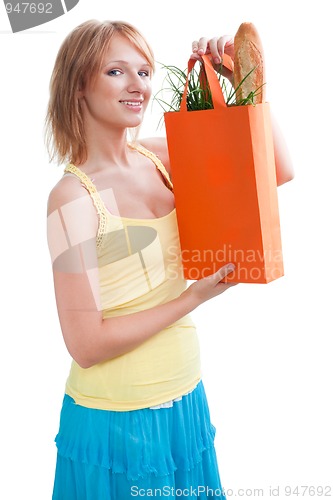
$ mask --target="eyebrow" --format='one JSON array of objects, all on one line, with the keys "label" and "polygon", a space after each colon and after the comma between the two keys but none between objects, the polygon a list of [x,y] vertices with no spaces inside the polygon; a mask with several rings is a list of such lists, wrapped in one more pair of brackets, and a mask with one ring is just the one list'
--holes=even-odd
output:
[{"label": "eyebrow", "polygon": [[[104,68],[110,65],[111,64],[120,63],[125,65],[129,65],[130,63],[124,60],[111,60],[113,61],[109,61],[104,67]],[[149,67],[150,69],[150,65],[147,63],[143,64],[139,66],[145,67]]]}]

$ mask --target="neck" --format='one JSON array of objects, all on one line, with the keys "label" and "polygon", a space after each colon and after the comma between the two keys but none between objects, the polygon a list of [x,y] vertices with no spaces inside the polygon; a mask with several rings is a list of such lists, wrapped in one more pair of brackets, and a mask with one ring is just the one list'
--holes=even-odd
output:
[{"label": "neck", "polygon": [[86,122],[86,139],[88,155],[87,160],[79,167],[84,169],[87,173],[91,171],[103,170],[112,166],[116,167],[129,165],[129,150],[127,146],[127,129],[118,129],[105,127],[103,124],[97,123],[90,124]]}]

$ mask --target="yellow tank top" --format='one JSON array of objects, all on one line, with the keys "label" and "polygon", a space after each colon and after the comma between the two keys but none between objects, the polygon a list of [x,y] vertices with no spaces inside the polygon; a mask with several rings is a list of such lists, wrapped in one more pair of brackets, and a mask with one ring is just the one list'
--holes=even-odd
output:
[{"label": "yellow tank top", "polygon": [[[96,242],[99,270],[100,292],[104,319],[144,310],[169,301],[179,296],[186,288],[186,281],[183,277],[177,221],[175,209],[165,216],[152,219],[139,219],[122,217],[110,214],[91,179],[75,166],[70,164],[64,170],[76,175],[92,197],[99,217],[99,224]],[[95,365],[87,369],[83,369],[73,360],[66,386],[66,393],[72,397],[77,404],[92,408],[120,411],[134,410],[157,405],[176,398],[192,390],[200,380],[200,356],[196,328],[190,316],[186,315],[158,333],[128,353]],[[131,146],[152,160],[163,176],[167,187],[172,190],[172,183],[163,165],[155,155],[141,146]]]}]

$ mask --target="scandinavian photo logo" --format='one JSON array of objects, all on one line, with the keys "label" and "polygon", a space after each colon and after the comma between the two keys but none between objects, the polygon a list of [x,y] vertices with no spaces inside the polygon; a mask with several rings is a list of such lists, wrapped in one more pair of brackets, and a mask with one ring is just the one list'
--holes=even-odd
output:
[{"label": "scandinavian photo logo", "polygon": [[14,0],[4,0],[4,4],[13,33],[23,31],[46,23],[63,15],[75,7],[79,2],[79,0],[55,0],[45,1],[45,0],[33,2],[25,2]]}]

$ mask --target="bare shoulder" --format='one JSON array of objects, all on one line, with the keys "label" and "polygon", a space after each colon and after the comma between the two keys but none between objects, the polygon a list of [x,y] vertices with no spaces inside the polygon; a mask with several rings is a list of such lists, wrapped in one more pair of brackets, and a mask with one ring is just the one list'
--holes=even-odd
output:
[{"label": "bare shoulder", "polygon": [[169,174],[171,174],[170,164],[168,151],[166,137],[152,137],[148,138],[140,139],[139,142],[142,146],[154,153],[161,161],[165,167]]},{"label": "bare shoulder", "polygon": [[47,209],[47,214],[49,215],[56,210],[58,210],[65,205],[74,201],[80,198],[84,197],[88,199],[88,194],[85,188],[81,185],[80,180],[73,175],[64,175],[53,188],[50,193],[48,198]]},{"label": "bare shoulder", "polygon": [[81,184],[80,180],[72,175],[66,175],[60,179],[50,192],[48,200],[47,213],[47,236],[49,248],[55,270],[67,270],[67,272],[79,272],[81,261],[77,253],[78,245],[82,245],[83,251],[87,251],[89,246],[89,256],[93,255],[90,249],[90,242],[95,242],[98,226],[98,215],[92,199],[88,192]]}]

